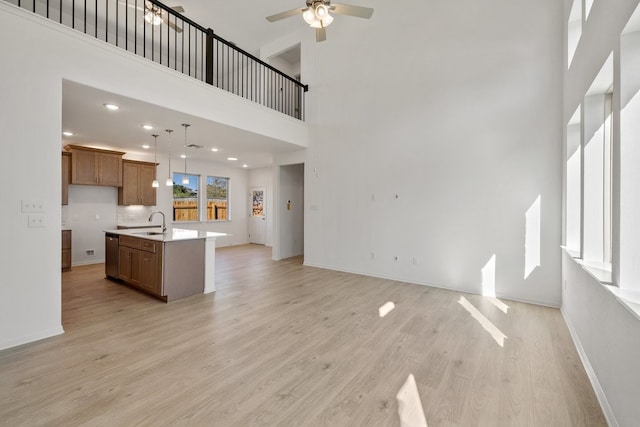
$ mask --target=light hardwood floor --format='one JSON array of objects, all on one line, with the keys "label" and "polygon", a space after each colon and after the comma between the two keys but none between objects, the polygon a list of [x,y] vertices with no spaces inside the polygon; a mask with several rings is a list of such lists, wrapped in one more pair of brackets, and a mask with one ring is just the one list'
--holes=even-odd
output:
[{"label": "light hardwood floor", "polygon": [[[76,267],[63,275],[63,335],[0,352],[0,425],[105,426],[149,425],[264,426],[400,426],[395,395],[411,372],[415,376],[428,426],[576,426],[607,425],[558,309],[502,300],[508,309],[484,297],[303,266],[301,257],[273,263],[269,248],[251,245],[217,250],[217,293],[186,298],[167,304],[104,278],[103,265]],[[395,309],[381,319],[377,309],[389,300],[395,303]],[[495,328],[506,337],[502,346],[489,332]]]}]

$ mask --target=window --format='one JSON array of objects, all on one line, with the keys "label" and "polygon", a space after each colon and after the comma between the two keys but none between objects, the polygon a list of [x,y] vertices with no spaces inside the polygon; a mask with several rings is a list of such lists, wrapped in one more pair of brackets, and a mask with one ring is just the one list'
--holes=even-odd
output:
[{"label": "window", "polygon": [[[179,173],[173,173],[173,221],[199,221],[199,175],[195,175]],[[186,177],[188,182],[182,181]]]},{"label": "window", "polygon": [[228,200],[229,196],[228,192],[229,184],[229,178],[213,176],[207,176],[207,220],[228,220]]}]

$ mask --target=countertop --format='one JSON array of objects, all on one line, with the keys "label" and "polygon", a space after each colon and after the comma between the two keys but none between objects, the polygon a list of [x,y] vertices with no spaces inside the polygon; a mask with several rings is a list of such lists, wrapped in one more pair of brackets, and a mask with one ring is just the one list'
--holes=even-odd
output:
[{"label": "countertop", "polygon": [[162,234],[146,234],[149,233],[161,233],[161,227],[156,228],[123,229],[113,230],[103,230],[107,233],[141,238],[156,241],[166,242],[201,239],[214,239],[218,237],[224,237],[229,234],[216,232],[193,230],[178,228],[168,227],[166,233]]}]

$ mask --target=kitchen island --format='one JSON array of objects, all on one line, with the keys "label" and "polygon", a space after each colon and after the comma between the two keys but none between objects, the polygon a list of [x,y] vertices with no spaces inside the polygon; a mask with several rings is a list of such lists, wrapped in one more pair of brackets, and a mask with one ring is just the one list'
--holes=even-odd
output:
[{"label": "kitchen island", "polygon": [[164,234],[162,228],[131,229],[105,230],[106,259],[105,266],[106,276],[146,292],[167,302],[193,295],[215,291],[215,240],[228,234],[222,233],[175,228],[168,228]]}]

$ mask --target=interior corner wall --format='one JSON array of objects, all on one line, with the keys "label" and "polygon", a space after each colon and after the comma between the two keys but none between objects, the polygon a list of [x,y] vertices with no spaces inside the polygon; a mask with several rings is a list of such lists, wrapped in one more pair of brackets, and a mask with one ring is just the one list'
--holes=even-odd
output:
[{"label": "interior corner wall", "polygon": [[[574,259],[564,253],[562,275],[563,284],[562,299],[562,311],[584,363],[609,424],[624,426],[636,425],[640,415],[636,396],[640,395],[640,372],[638,364],[640,321],[599,282],[587,273]],[[571,68],[564,72],[563,115],[566,123],[585,98],[586,93],[610,54],[614,52],[614,100],[620,97],[621,82],[616,79],[620,76],[620,35],[632,14],[640,2],[636,0],[624,0],[612,3],[605,0],[595,0],[588,19],[584,24],[582,34]],[[616,223],[622,218],[616,218],[614,206],[613,227],[614,249],[630,236],[625,235],[616,243]],[[565,13],[568,9],[569,0],[565,0]],[[620,117],[614,109],[614,126],[616,117]],[[614,145],[618,142],[614,131]]]},{"label": "interior corner wall", "polygon": [[[20,176],[18,191],[6,191],[0,217],[5,228],[5,238],[12,246],[2,256],[3,284],[0,288],[0,350],[62,332],[61,315],[61,252],[60,248],[61,212],[61,166],[60,162],[62,83],[65,79],[264,135],[305,148],[308,136],[306,124],[212,87],[147,60],[4,2],[0,2],[0,39],[7,41],[0,49],[3,58],[0,64],[0,93],[3,101],[0,106],[0,126],[5,141],[4,154],[0,159],[0,173],[4,182],[12,182]],[[22,212],[22,200],[43,201],[46,227],[27,228],[28,214]]]},{"label": "interior corner wall", "polygon": [[[327,42],[302,45],[302,75],[309,88],[306,112],[311,131],[307,158],[305,264],[478,293],[482,292],[482,269],[493,258],[496,263],[495,287],[497,296],[559,307],[561,223],[563,14],[562,4],[552,0],[487,3],[465,0],[457,2],[413,2],[410,15],[393,3],[378,3],[372,20],[336,20],[328,30]],[[539,260],[532,272],[526,275],[525,240],[538,240]],[[540,221],[537,234],[526,236],[528,211],[538,207]]]}]

